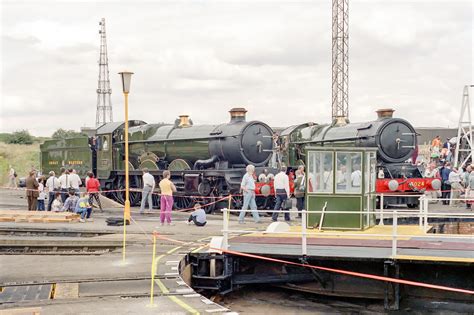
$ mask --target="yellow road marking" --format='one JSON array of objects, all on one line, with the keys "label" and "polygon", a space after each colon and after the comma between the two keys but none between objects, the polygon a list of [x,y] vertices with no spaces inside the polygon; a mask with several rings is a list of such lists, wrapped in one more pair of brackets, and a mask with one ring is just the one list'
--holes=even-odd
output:
[{"label": "yellow road marking", "polygon": [[419,260],[436,261],[440,261],[459,262],[474,262],[474,258],[450,257],[429,256],[420,256],[402,255],[398,255],[394,257],[397,259],[406,260]]},{"label": "yellow road marking", "polygon": [[179,246],[177,247],[176,247],[166,252],[167,255],[168,253],[168,255],[174,252],[183,247],[184,246]]},{"label": "yellow road marking", "polygon": [[168,294],[170,292],[167,288],[162,282],[160,279],[155,279],[155,281],[159,287],[163,294]]},{"label": "yellow road marking", "polygon": [[184,309],[192,314],[197,315],[201,314],[200,313],[189,305],[182,301],[182,300],[175,296],[168,296],[168,298],[180,306]]},{"label": "yellow road marking", "polygon": [[[190,313],[195,315],[199,315],[200,313],[189,305],[177,297],[175,296],[168,296],[169,299]],[[162,258],[173,253],[174,252],[183,247],[184,246],[177,246],[164,254],[159,256],[155,259],[155,274],[158,267],[157,265]],[[169,294],[170,292],[169,290],[163,283],[160,279],[155,279],[155,281],[163,294]]]}]

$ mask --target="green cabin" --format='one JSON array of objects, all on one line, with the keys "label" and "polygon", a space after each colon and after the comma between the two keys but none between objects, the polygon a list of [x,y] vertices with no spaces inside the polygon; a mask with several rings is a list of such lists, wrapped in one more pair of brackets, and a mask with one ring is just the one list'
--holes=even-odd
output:
[{"label": "green cabin", "polygon": [[[376,158],[377,148],[317,147],[306,147],[306,154],[307,175],[306,184],[306,208],[308,212],[307,227],[319,227],[323,230],[328,229],[363,230],[375,224],[375,215],[368,213],[374,210],[375,202]],[[345,212],[356,212],[351,214]],[[344,212],[339,214],[334,212]]]}]

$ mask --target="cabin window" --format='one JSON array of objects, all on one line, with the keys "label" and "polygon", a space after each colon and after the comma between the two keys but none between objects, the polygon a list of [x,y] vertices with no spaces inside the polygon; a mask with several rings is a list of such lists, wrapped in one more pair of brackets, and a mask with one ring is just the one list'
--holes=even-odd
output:
[{"label": "cabin window", "polygon": [[366,178],[365,187],[365,192],[368,193],[374,192],[375,190],[376,174],[377,174],[376,169],[376,156],[375,152],[367,152],[366,155],[366,162],[365,175],[366,173],[365,180]]},{"label": "cabin window", "polygon": [[362,156],[360,152],[336,152],[336,193],[344,193],[357,194],[361,193],[362,185],[362,173],[361,164]]},{"label": "cabin window", "polygon": [[108,151],[109,149],[109,144],[110,140],[109,139],[109,135],[104,135],[102,138],[102,150],[104,151]]},{"label": "cabin window", "polygon": [[309,152],[308,161],[308,192],[323,193],[333,193],[333,152]]}]

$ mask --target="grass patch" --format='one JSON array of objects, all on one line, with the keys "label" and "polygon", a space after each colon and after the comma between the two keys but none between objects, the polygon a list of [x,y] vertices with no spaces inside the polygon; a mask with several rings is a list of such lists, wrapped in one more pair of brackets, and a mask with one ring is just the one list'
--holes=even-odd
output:
[{"label": "grass patch", "polygon": [[12,165],[18,175],[17,179],[21,177],[26,177],[32,166],[39,170],[40,166],[40,154],[39,143],[35,143],[31,145],[7,144],[3,142],[0,142],[0,182],[3,184],[8,184],[8,179],[9,165]]}]

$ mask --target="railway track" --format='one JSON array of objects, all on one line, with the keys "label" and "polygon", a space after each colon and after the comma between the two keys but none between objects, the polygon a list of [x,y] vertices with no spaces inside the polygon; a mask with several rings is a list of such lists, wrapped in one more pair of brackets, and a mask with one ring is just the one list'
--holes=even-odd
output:
[{"label": "railway track", "polygon": [[94,237],[104,235],[116,234],[114,231],[98,230],[84,230],[62,229],[40,228],[16,227],[0,227],[0,235],[17,236],[39,236],[62,237]]}]

